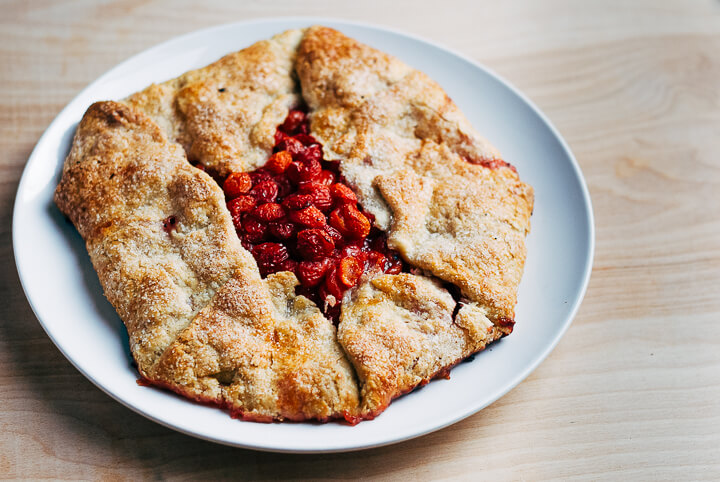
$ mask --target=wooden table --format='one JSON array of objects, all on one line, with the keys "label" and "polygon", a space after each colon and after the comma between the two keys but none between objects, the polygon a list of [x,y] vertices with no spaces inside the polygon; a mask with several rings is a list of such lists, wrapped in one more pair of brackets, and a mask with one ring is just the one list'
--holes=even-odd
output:
[{"label": "wooden table", "polygon": [[[376,477],[381,478],[586,479],[720,479],[720,4],[716,1],[677,1],[519,2],[351,1],[199,2],[56,2],[3,1],[0,27],[0,254],[4,268],[0,280],[0,476],[32,478],[163,478],[168,477],[317,478]],[[324,15],[387,24],[456,49],[494,69],[533,99],[563,133],[581,164],[593,198],[597,227],[596,261],[588,293],[572,327],[548,359],[523,383],[482,412],[442,431],[394,446],[347,454],[304,456],[271,454],[234,449],[184,436],[147,420],[110,399],[73,368],[42,331],[24,297],[14,266],[11,239],[11,211],[18,181],[27,158],[42,132],[65,104],[93,79],[128,56],[176,35],[215,24],[264,16],[304,14]]]}]

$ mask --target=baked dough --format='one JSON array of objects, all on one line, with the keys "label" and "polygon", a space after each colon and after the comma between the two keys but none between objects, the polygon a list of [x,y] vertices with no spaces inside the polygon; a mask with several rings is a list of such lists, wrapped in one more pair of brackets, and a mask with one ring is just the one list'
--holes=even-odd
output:
[{"label": "baked dough", "polygon": [[273,144],[273,138],[277,125],[283,122],[289,108],[299,103],[300,99],[293,73],[297,47],[304,33],[299,30],[291,30],[255,44],[239,52],[233,53],[204,68],[188,72],[174,79],[158,85],[153,85],[125,100],[126,104],[147,114],[166,134],[169,139],[180,144],[184,149],[190,162],[199,163],[223,177],[233,171],[249,171],[265,163]]},{"label": "baked dough", "polygon": [[[490,144],[479,136],[437,83],[398,60],[323,26],[285,32],[162,84],[152,86],[119,102],[108,101],[92,104],[80,122],[54,200],[80,231],[107,297],[127,326],[133,356],[144,379],[196,400],[218,404],[239,417],[256,421],[346,419],[352,423],[379,415],[394,398],[447,373],[453,365],[512,331],[518,284],[522,273],[534,193]],[[241,245],[216,178],[261,167],[272,153],[276,128],[300,101],[308,106],[312,133],[323,145],[327,158],[340,160],[339,170],[365,210],[375,216],[374,225],[387,234],[389,247],[400,253],[411,270],[397,274],[367,273],[356,287],[345,292],[337,328],[310,299],[296,293],[297,277],[287,270],[262,278],[252,254]]]},{"label": "baked dough", "polygon": [[[302,91],[312,113],[312,132],[335,157],[342,159],[340,170],[358,193],[362,206],[376,216],[377,226],[388,232],[390,245],[399,251],[409,263],[461,288],[463,295],[490,308],[495,317],[513,318],[517,290],[526,256],[524,242],[528,231],[533,202],[533,189],[520,181],[516,171],[501,160],[498,152],[474,131],[457,107],[436,83],[426,76],[388,55],[356,42],[329,28],[310,28],[300,45],[297,62]],[[501,165],[493,170],[485,166]]]}]

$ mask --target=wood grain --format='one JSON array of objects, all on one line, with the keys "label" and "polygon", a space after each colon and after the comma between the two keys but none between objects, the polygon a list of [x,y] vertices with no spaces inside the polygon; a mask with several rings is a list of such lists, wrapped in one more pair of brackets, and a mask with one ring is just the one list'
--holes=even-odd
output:
[{"label": "wood grain", "polygon": [[[3,2],[0,18],[0,257],[4,267],[0,281],[0,470],[3,477],[89,479],[188,478],[279,478],[478,479],[720,479],[720,3],[716,1],[596,1],[435,2],[339,1],[210,2],[161,0],[153,2]],[[125,58],[168,38],[210,25],[257,17],[306,14],[330,16],[385,24],[449,46],[489,66],[527,93],[549,116],[573,148],[589,184],[596,214],[597,253],[588,294],[572,327],[548,359],[524,382],[489,408],[444,430],[395,446],[349,454],[306,456],[268,454],[229,448],[183,436],[140,417],[104,395],[73,368],[47,338],[31,312],[18,281],[12,256],[11,212],[18,181],[27,158],[42,132],[67,102],[98,75]]]}]

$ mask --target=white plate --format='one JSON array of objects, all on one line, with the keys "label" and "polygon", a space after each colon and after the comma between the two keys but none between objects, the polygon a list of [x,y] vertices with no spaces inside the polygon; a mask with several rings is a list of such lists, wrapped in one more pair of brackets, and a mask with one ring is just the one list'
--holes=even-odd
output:
[{"label": "white plate", "polygon": [[[502,79],[467,58],[412,36],[382,28],[327,19],[289,18],[245,22],[215,27],[173,39],[125,61],[87,87],[58,115],[39,141],[28,162],[18,188],[13,220],[13,239],[17,268],[27,297],[44,330],[72,364],[101,389],[130,408],[159,423],[198,437],[240,447],[287,452],[332,452],[373,447],[409,439],[455,423],[492,403],[520,382],[547,356],[569,325],[583,297],[590,274],[594,245],[593,217],[586,185],[570,150],[543,114],[526,98]],[[524,277],[521,285],[514,334],[452,370],[452,380],[437,380],[420,390],[396,400],[379,418],[353,427],[339,424],[262,424],[232,420],[226,412],[187,401],[168,392],[136,385],[137,373],[131,365],[124,326],[104,296],[79,234],[52,203],[52,197],[75,127],[87,107],[95,100],[119,99],[151,83],[163,81],[284,30],[318,23],[331,26],[354,38],[392,54],[435,78],[447,91],[478,130],[503,153],[504,158],[516,166],[523,180],[535,186],[536,200]]]}]

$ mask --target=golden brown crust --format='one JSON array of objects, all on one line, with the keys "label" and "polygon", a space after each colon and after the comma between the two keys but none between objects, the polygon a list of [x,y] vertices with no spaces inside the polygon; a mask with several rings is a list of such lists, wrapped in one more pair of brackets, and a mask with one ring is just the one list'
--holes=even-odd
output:
[{"label": "golden brown crust", "polygon": [[180,143],[187,152],[188,158],[223,176],[233,171],[247,171],[264,164],[272,148],[275,129],[283,120],[289,108],[299,103],[296,82],[292,73],[297,45],[302,35],[301,30],[290,30],[265,41],[261,41],[241,51],[230,54],[203,68],[188,72],[163,84],[153,85],[129,97],[125,103],[144,112],[156,122],[171,140]]},{"label": "golden brown crust", "polygon": [[[252,256],[242,249],[224,205],[224,194],[209,176],[188,164],[181,149],[167,142],[155,124],[142,114],[116,102],[101,102],[90,106],[79,126],[55,197],[56,204],[71,220],[85,240],[91,258],[108,298],[128,327],[132,351],[142,374],[146,372],[178,334],[239,266],[255,264]],[[171,216],[176,218],[176,229],[167,234],[162,223]]]},{"label": "golden brown crust", "polygon": [[414,168],[376,177],[375,184],[393,213],[394,219],[389,235],[389,244],[397,249],[408,261],[442,279],[460,287],[464,296],[491,308],[494,319],[500,316],[514,319],[517,292],[526,256],[524,241],[528,229],[531,206],[527,186],[517,181],[515,173],[509,169],[492,170],[468,164],[460,160],[446,161],[447,172],[437,172],[430,176],[420,176],[422,169],[419,164],[434,163],[438,156],[436,145],[432,147],[435,153],[424,149],[415,160]]},{"label": "golden brown crust", "polygon": [[263,282],[256,270],[244,270],[234,274],[230,281],[219,291],[211,303],[166,351],[149,377],[164,382],[171,380],[184,394],[205,400],[212,400],[252,419],[270,418],[280,420],[330,419],[342,417],[345,412],[357,413],[358,397],[353,371],[337,342],[335,328],[307,298],[294,296],[294,288],[298,283],[294,275],[287,272],[271,275]]},{"label": "golden brown crust", "polygon": [[[322,26],[284,33],[165,83],[151,86],[121,102],[100,102],[90,107],[80,123],[56,193],[56,203],[79,229],[107,296],[127,326],[133,355],[144,378],[191,398],[220,405],[245,418],[262,421],[373,417],[384,410],[392,399],[421,385],[510,331],[525,254],[524,242],[533,202],[532,191],[471,126],[436,83],[396,59]],[[345,295],[338,331],[308,298],[295,295],[296,277],[287,271],[261,279],[253,257],[239,243],[220,188],[210,176],[191,166],[196,160],[220,175],[253,169],[267,161],[276,127],[300,99],[300,90],[310,110],[312,134],[322,141],[330,158],[341,159],[340,170],[356,191],[364,209],[376,215],[376,225],[387,232],[389,242],[414,269],[412,274],[369,276]],[[441,280],[459,287],[463,298],[455,300]]]},{"label": "golden brown crust", "polygon": [[460,306],[460,324],[455,321],[456,304],[451,295],[436,280],[407,273],[396,275],[383,275],[366,281],[344,299],[338,337],[354,366],[360,382],[362,403],[361,412],[364,417],[371,418],[384,410],[393,399],[423,384],[469,355],[478,351],[503,334],[495,330],[483,311],[474,307]]},{"label": "golden brown crust", "polygon": [[490,308],[492,318],[513,318],[517,290],[525,257],[524,239],[528,231],[533,202],[532,188],[520,181],[514,169],[507,167],[492,169],[481,164],[503,164],[498,152],[475,132],[456,106],[434,81],[391,57],[324,27],[311,27],[298,47],[297,68],[303,94],[312,111],[312,132],[326,145],[326,150],[341,160],[341,172],[358,192],[362,205],[376,217],[376,225],[388,232],[390,246],[398,250],[408,262],[460,287],[464,296]]},{"label": "golden brown crust", "polygon": [[[292,295],[297,280],[287,272],[262,282],[253,257],[240,245],[219,187],[207,174],[189,165],[178,146],[168,143],[156,125],[144,115],[120,103],[104,102],[91,105],[81,122],[56,193],[55,202],[80,230],[106,295],[127,326],[133,355],[144,378],[199,400],[214,402],[257,419],[323,419],[343,417],[344,412],[356,413],[358,403],[355,376],[336,340],[334,327],[307,298]],[[174,227],[166,232],[163,226],[168,217],[175,217]],[[226,386],[220,383],[232,374]]]}]

